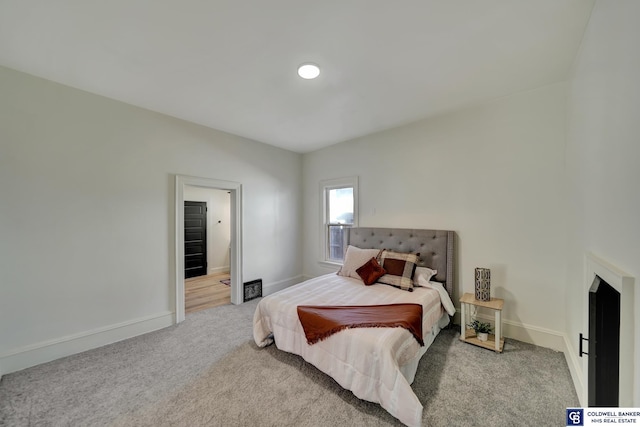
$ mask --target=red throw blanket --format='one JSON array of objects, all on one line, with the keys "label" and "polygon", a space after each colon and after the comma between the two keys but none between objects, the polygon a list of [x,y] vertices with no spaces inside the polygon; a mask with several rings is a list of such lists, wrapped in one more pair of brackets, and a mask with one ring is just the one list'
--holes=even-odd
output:
[{"label": "red throw blanket", "polygon": [[298,315],[306,335],[307,341],[310,345],[322,340],[335,333],[347,328],[366,327],[402,327],[410,331],[421,346],[424,346],[422,335],[422,308],[421,304],[405,303],[395,304],[363,306],[297,306]]}]

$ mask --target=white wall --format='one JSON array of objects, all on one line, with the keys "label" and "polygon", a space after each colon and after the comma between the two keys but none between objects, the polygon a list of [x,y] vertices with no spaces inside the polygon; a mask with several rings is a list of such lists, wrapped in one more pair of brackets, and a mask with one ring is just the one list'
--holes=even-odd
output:
[{"label": "white wall", "polygon": [[640,286],[640,194],[638,187],[640,180],[640,67],[640,27],[637,22],[640,15],[640,2],[633,0],[598,1],[595,6],[574,66],[574,74],[570,84],[567,144],[567,162],[568,264],[566,308],[567,330],[573,355],[577,358],[578,334],[583,331],[583,294],[585,286],[584,265],[586,252],[591,251],[635,277],[635,372],[628,375],[635,375],[634,406],[640,407]]},{"label": "white wall", "polygon": [[0,67],[0,372],[13,370],[35,352],[32,362],[42,361],[43,354],[57,356],[121,338],[120,330],[134,330],[138,324],[137,333],[166,325],[174,309],[174,268],[175,174],[238,182],[243,185],[243,281],[262,277],[266,286],[298,280],[301,273],[301,155],[165,116]]},{"label": "white wall", "polygon": [[[360,186],[360,226],[414,228],[454,229],[458,236],[458,286],[462,292],[474,292],[474,267],[490,267],[492,275],[492,295],[505,299],[506,334],[557,348],[564,329],[564,302],[565,254],[563,194],[566,88],[565,84],[557,84],[497,100],[493,102],[335,145],[303,156],[305,239],[304,273],[310,277],[331,271],[320,265],[320,235],[319,180],[358,174]],[[540,341],[536,335],[542,335],[553,343]]]},{"label": "white wall", "polygon": [[224,272],[229,272],[230,266],[230,253],[229,248],[231,236],[230,199],[229,191],[206,188],[185,185],[184,194],[185,201],[207,202],[207,252],[208,274],[212,274]]}]

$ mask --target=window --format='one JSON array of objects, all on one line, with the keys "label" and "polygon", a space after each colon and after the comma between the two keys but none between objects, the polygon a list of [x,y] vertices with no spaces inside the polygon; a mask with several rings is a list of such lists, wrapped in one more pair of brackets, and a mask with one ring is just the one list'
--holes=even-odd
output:
[{"label": "window", "polygon": [[323,243],[323,261],[331,263],[342,263],[346,247],[347,229],[357,225],[357,177],[348,177],[350,178],[322,181],[321,186],[323,213],[322,239]]}]

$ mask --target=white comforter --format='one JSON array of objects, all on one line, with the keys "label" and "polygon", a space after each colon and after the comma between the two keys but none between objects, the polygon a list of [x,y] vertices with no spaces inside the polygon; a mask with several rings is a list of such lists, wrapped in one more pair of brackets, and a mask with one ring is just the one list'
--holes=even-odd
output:
[{"label": "white comforter", "polygon": [[[410,426],[420,426],[423,407],[411,388],[419,360],[442,327],[448,323],[437,286],[432,288],[421,287],[409,292],[383,285],[366,286],[356,279],[329,274],[299,284],[263,298],[258,304],[254,317],[254,338],[257,345],[263,347],[275,341],[278,349],[299,355],[333,378],[343,387],[352,391],[358,398],[377,403],[402,422]],[[313,345],[308,344],[296,311],[297,305],[371,305],[393,303],[419,303],[423,305],[423,335],[425,346],[421,347],[409,331],[403,328],[354,328],[341,331]],[[446,293],[442,296],[453,306]]]}]

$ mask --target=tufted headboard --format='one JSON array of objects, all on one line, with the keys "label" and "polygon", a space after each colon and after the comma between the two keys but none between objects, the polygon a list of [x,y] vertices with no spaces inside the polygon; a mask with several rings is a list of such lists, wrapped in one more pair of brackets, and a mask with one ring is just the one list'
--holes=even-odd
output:
[{"label": "tufted headboard", "polygon": [[387,249],[400,252],[420,253],[418,266],[424,266],[437,270],[437,274],[433,280],[443,283],[449,295],[453,294],[454,282],[453,278],[454,266],[454,232],[443,230],[404,229],[388,228],[371,228],[362,227],[358,228],[350,228],[348,232],[347,243],[362,249]]}]

